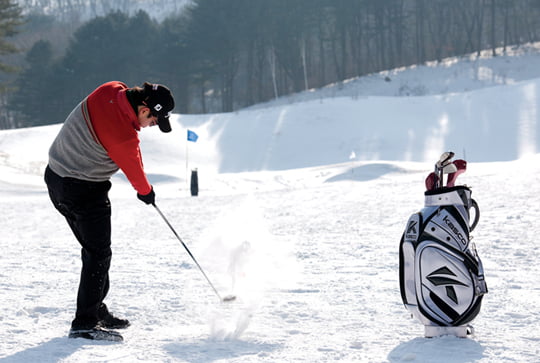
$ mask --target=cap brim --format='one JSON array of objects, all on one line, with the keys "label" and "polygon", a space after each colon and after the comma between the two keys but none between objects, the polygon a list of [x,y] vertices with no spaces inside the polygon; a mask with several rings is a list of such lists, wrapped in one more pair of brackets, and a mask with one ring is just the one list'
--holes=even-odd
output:
[{"label": "cap brim", "polygon": [[162,132],[167,133],[171,131],[172,130],[171,127],[170,123],[169,118],[168,116],[158,116],[158,124],[159,128]]}]

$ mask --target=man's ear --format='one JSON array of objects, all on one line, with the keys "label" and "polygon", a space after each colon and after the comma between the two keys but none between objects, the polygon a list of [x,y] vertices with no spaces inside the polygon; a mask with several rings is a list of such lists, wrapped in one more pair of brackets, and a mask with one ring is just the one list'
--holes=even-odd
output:
[{"label": "man's ear", "polygon": [[151,113],[149,108],[145,108],[149,111],[148,112],[146,116],[147,119],[149,119],[153,117],[152,113]]},{"label": "man's ear", "polygon": [[[150,111],[149,113],[150,109],[147,106],[139,105],[138,108],[138,116],[143,116],[145,112],[148,112],[149,115]],[[148,115],[147,116],[148,118]]]}]

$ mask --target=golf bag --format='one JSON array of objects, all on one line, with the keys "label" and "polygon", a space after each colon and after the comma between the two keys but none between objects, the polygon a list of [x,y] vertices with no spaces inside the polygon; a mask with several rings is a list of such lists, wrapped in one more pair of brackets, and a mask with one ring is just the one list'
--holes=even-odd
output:
[{"label": "golf bag", "polygon": [[[454,186],[456,173],[465,172],[466,161],[460,160],[450,163],[450,158],[444,162],[436,163],[436,173],[431,173],[426,180],[425,204],[423,209],[409,218],[399,246],[399,272],[401,296],[405,306],[425,327],[425,336],[429,337],[449,334],[463,337],[472,332],[472,327],[468,325],[479,313],[483,296],[487,291],[482,264],[470,235],[479,221],[479,209],[477,204],[471,197],[471,190],[465,186]],[[444,187],[442,180],[446,172],[450,182]],[[471,211],[474,211],[474,221],[470,225]]]}]

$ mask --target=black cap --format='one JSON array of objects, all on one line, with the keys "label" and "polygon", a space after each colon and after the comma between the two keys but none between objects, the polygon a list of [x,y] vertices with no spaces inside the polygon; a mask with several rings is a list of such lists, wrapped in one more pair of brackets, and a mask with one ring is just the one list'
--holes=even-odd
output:
[{"label": "black cap", "polygon": [[171,128],[169,119],[171,111],[174,109],[174,99],[169,89],[162,85],[145,82],[144,87],[144,103],[149,107],[152,114],[157,116],[158,121],[158,125],[161,131],[166,133],[171,131]]}]

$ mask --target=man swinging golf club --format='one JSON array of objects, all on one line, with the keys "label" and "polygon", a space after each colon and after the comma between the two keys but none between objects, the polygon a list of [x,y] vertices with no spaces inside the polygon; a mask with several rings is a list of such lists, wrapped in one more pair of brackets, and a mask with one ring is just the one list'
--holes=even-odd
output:
[{"label": "man swinging golf club", "polygon": [[111,209],[108,193],[111,186],[109,178],[121,168],[137,192],[137,197],[145,203],[155,205],[155,193],[145,174],[140,151],[138,133],[141,128],[157,125],[164,132],[171,132],[169,116],[174,107],[174,99],[169,89],[163,85],[144,83],[142,87],[128,88],[123,82],[113,81],[101,85],[75,107],[66,120],[49,150],[49,162],[45,172],[45,179],[51,200],[56,209],[65,217],[69,226],[82,248],[82,265],[75,318],[72,322],[69,337],[99,340],[122,341],[122,336],[112,329],[121,329],[130,326],[130,321],[113,316],[103,302],[109,290],[109,270],[111,259]]}]

